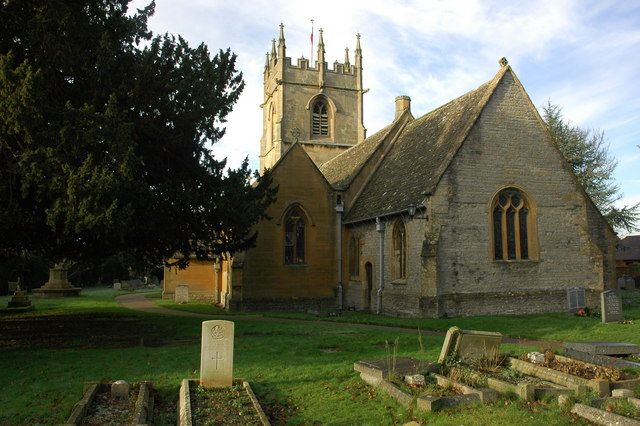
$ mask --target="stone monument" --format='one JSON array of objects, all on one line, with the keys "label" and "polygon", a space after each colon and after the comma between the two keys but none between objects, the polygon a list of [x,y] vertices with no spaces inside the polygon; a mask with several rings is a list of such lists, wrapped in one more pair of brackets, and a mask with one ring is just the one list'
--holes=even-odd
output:
[{"label": "stone monument", "polygon": [[61,262],[50,269],[49,281],[45,283],[42,287],[33,290],[33,293],[45,297],[54,297],[77,296],[79,295],[81,288],[71,286],[71,285],[67,279],[67,271]]},{"label": "stone monument", "polygon": [[26,291],[21,289],[20,284],[20,278],[17,282],[17,287],[11,300],[9,301],[7,306],[10,311],[18,312],[27,311],[33,309],[34,307],[26,293]]},{"label": "stone monument", "polygon": [[451,327],[447,332],[438,361],[441,364],[445,362],[447,358],[474,359],[492,358],[499,356],[499,348],[502,342],[503,337],[501,333],[494,332],[467,330],[462,330],[457,327]]},{"label": "stone monument", "polygon": [[211,320],[202,322],[201,362],[200,371],[200,383],[204,388],[232,386],[233,374],[234,324],[232,321],[220,320]]},{"label": "stone monument", "polygon": [[180,304],[188,303],[189,301],[189,289],[188,285],[178,285],[175,290],[174,297],[174,302]]},{"label": "stone monument", "polygon": [[585,289],[578,287],[567,288],[567,308],[569,312],[574,313],[578,312],[578,310],[586,307],[585,296]]},{"label": "stone monument", "polygon": [[621,299],[617,292],[612,290],[608,290],[601,293],[601,315],[603,323],[615,322],[623,320],[623,315]]}]

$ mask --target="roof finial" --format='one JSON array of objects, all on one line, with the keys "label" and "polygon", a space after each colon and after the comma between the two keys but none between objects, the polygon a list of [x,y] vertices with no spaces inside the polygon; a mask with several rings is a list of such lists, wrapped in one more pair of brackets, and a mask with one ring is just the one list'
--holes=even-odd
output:
[{"label": "roof finial", "polygon": [[347,46],[345,49],[345,50],[344,66],[347,71],[350,66],[349,54],[349,50]]},{"label": "roof finial", "polygon": [[285,56],[285,50],[286,46],[285,43],[284,30],[284,26],[282,22],[281,22],[279,26],[279,30],[278,49],[278,57],[282,60],[284,60]]},{"label": "roof finial", "polygon": [[357,40],[356,49],[356,55],[357,55],[362,52],[361,51],[360,38],[361,37],[360,33],[357,33],[356,36]]},{"label": "roof finial", "polygon": [[275,39],[272,39],[271,57],[271,60],[275,62],[275,61],[277,58],[276,47],[276,43]]},{"label": "roof finial", "polygon": [[499,61],[499,65],[502,67],[506,67],[508,64],[508,59],[507,61],[506,57],[502,57]]},{"label": "roof finial", "polygon": [[321,27],[319,30],[319,39],[317,53],[317,61],[320,63],[324,62],[325,48],[323,38],[323,30]]},{"label": "roof finial", "polygon": [[270,67],[269,66],[269,53],[267,50],[266,55],[265,69],[266,68]]}]

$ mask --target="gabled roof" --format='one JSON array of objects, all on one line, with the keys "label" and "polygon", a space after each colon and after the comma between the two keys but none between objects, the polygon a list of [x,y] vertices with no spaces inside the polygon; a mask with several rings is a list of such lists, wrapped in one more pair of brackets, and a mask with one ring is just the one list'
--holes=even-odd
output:
[{"label": "gabled roof", "polygon": [[320,166],[321,171],[335,190],[342,190],[346,189],[367,160],[375,151],[393,127],[395,122],[390,124],[366,139],[363,142],[356,145],[330,160]]},{"label": "gabled roof", "polygon": [[418,205],[433,191],[485,106],[506,72],[510,72],[510,66],[503,66],[493,79],[477,88],[407,124],[346,216],[345,222],[356,222],[403,211],[411,204]]},{"label": "gabled roof", "polygon": [[616,252],[616,260],[640,260],[640,235],[631,235],[626,237],[619,241]]}]

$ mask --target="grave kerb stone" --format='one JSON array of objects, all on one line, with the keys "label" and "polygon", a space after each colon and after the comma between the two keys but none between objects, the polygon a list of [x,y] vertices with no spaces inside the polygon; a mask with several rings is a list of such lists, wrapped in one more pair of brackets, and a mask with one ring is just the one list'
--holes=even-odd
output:
[{"label": "grave kerb stone", "polygon": [[233,378],[233,359],[234,337],[234,324],[232,321],[220,320],[211,320],[202,322],[201,362],[200,371],[200,384],[206,388],[231,386]]},{"label": "grave kerb stone", "polygon": [[629,342],[566,342],[562,345],[567,349],[591,354],[604,355],[612,355],[616,356],[636,354],[640,354],[640,346]]}]

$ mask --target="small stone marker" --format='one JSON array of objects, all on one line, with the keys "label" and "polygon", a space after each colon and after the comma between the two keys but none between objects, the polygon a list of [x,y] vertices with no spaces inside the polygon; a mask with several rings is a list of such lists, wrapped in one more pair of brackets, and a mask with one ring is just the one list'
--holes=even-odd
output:
[{"label": "small stone marker", "polygon": [[405,376],[405,382],[410,386],[422,387],[426,385],[425,376],[420,374],[412,374],[414,375],[409,375]]},{"label": "small stone marker", "polygon": [[181,304],[188,303],[189,301],[189,287],[186,285],[178,285],[175,290],[174,297],[174,302],[177,303]]},{"label": "small stone marker", "polygon": [[234,324],[232,321],[220,320],[211,320],[202,322],[201,364],[200,369],[200,384],[206,388],[231,386],[233,377],[233,357],[234,335]]},{"label": "small stone marker", "polygon": [[544,364],[545,360],[545,355],[539,352],[531,352],[527,354],[527,356],[528,360],[533,363],[538,364]]},{"label": "small stone marker", "polygon": [[611,392],[612,397],[620,398],[624,397],[625,398],[630,397],[634,397],[636,392],[632,391],[634,390],[621,388],[622,389],[616,389],[612,390],[612,394]]},{"label": "small stone marker", "polygon": [[621,321],[623,318],[622,305],[620,297],[616,291],[608,290],[601,293],[601,312],[602,322],[604,323]]},{"label": "small stone marker", "polygon": [[447,331],[438,362],[442,364],[448,357],[452,357],[464,359],[478,359],[495,357],[499,355],[499,348],[502,341],[502,334],[494,332],[467,330],[462,330],[457,327],[452,327]]},{"label": "small stone marker", "polygon": [[118,380],[112,383],[110,391],[113,398],[129,398],[130,384],[123,380]]},{"label": "small stone marker", "polygon": [[567,288],[567,307],[568,311],[572,313],[576,313],[580,309],[586,308],[585,295],[585,289],[577,287]]},{"label": "small stone marker", "polygon": [[636,288],[636,283],[634,278],[630,276],[627,276],[625,280],[625,285],[626,289],[632,289]]},{"label": "small stone marker", "polygon": [[117,282],[113,284],[114,291],[115,290],[121,290],[122,288],[122,284],[119,282]]}]

